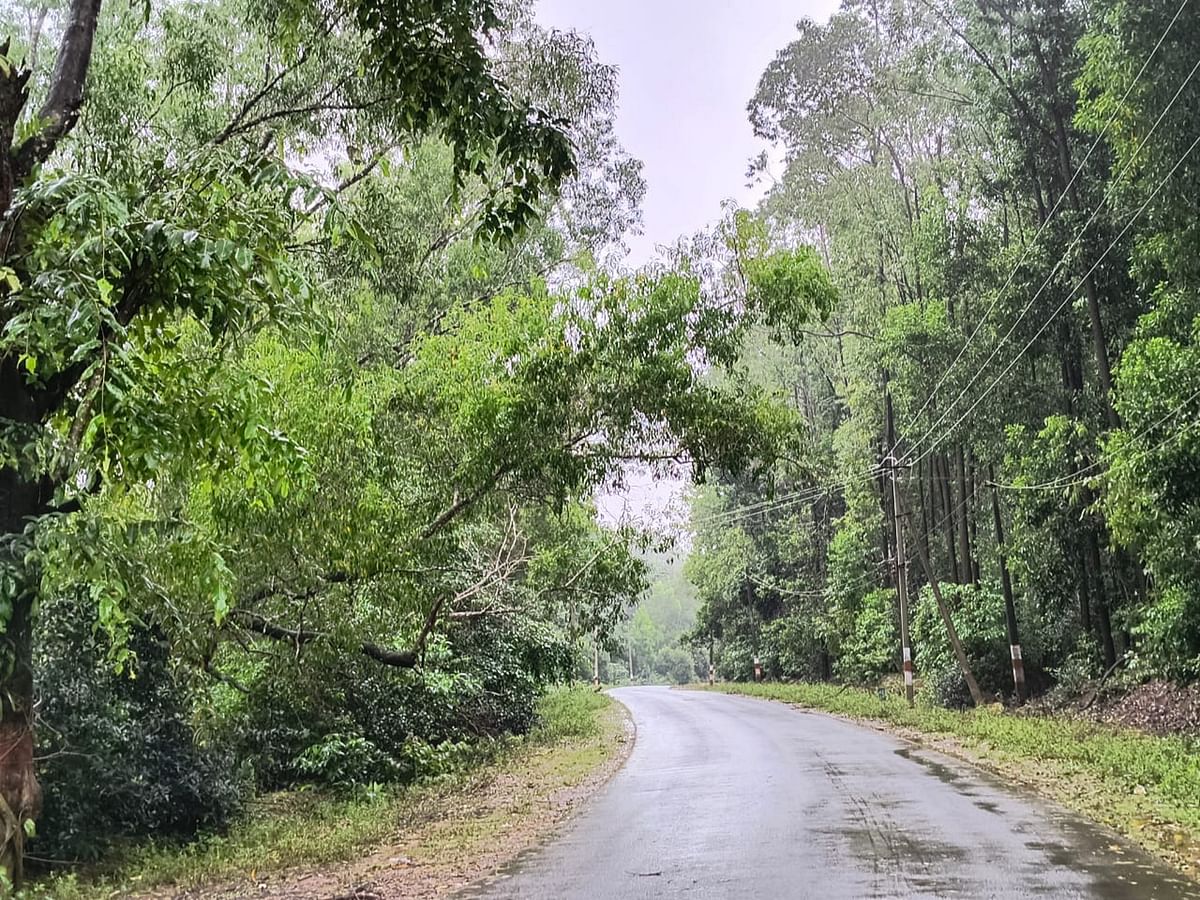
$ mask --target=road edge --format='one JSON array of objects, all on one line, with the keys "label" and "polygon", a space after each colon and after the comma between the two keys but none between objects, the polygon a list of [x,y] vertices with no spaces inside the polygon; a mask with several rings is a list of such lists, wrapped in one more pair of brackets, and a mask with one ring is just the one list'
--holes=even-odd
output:
[{"label": "road edge", "polygon": [[[1056,761],[1029,757],[997,757],[973,748],[959,736],[942,732],[933,733],[879,719],[832,711],[820,707],[780,698],[759,696],[738,691],[734,685],[723,686],[691,685],[686,688],[782,704],[809,714],[827,716],[903,740],[917,748],[942,754],[1028,791],[1044,801],[1052,802],[1096,825],[1104,827],[1134,844],[1194,882],[1200,885],[1200,862],[1182,853],[1182,849],[1195,848],[1197,836],[1191,835],[1182,846],[1175,841],[1173,835],[1188,832],[1169,823],[1145,822],[1142,828],[1130,828],[1127,819],[1113,814],[1108,798],[1102,803],[1094,800],[1093,783],[1086,775]],[[1047,771],[1032,767],[1030,763],[1036,763]]]}]

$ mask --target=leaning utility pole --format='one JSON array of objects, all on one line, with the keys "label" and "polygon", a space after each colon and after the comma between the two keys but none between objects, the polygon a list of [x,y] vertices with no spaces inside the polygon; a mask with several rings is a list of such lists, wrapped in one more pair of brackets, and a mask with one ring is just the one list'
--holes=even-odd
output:
[{"label": "leaning utility pole", "polygon": [[897,470],[899,463],[895,450],[894,420],[890,390],[885,399],[886,424],[889,455],[886,460],[890,475],[892,496],[895,556],[895,581],[897,586],[902,652],[902,664],[906,701],[910,707],[914,705],[914,675],[909,626],[907,562],[897,481]]},{"label": "leaning utility pole", "polygon": [[[915,551],[933,594],[961,673],[966,682],[974,705],[978,707],[984,705],[984,697],[974,676],[968,659],[950,615],[949,609],[940,590],[940,585],[933,572],[932,567],[917,536],[914,534]],[[907,511],[901,503],[902,514],[907,518]],[[899,492],[894,495],[899,499]],[[907,525],[912,528],[911,521]]]},{"label": "leaning utility pole", "polygon": [[1006,624],[1009,641],[1016,700],[1018,704],[1023,703],[1026,695],[1022,651],[1019,637],[1012,584],[1006,557],[1004,535],[997,488],[993,466],[989,464],[988,475],[991,487],[992,506],[997,545],[997,551],[1005,608]]}]

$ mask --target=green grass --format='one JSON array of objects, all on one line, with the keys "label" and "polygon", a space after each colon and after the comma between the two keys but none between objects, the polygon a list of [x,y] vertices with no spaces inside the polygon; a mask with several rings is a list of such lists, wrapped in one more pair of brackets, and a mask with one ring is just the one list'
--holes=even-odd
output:
[{"label": "green grass", "polygon": [[34,883],[24,894],[32,900],[98,900],[171,885],[181,888],[242,877],[251,872],[267,874],[296,866],[314,866],[350,859],[370,847],[383,844],[414,822],[436,817],[436,808],[470,792],[484,779],[502,769],[536,758],[538,766],[551,766],[569,779],[580,779],[606,759],[611,749],[600,741],[603,720],[613,701],[587,687],[554,689],[539,701],[539,725],[525,737],[497,741],[477,757],[478,765],[465,773],[424,784],[364,788],[349,798],[314,790],[297,790],[267,795],[252,804],[246,815],[221,835],[207,835],[185,845],[145,843],[128,847],[100,867],[77,873],[55,875]]},{"label": "green grass", "polygon": [[1158,737],[1131,730],[1112,728],[1074,718],[1006,712],[999,706],[967,711],[955,711],[920,705],[909,708],[902,697],[826,684],[723,684],[710,689],[782,701],[850,717],[875,721],[922,734],[952,738],[976,761],[1048,792],[1060,801],[1136,837],[1153,849],[1167,849],[1173,861],[1190,868],[1200,861],[1200,741],[1179,737]]}]

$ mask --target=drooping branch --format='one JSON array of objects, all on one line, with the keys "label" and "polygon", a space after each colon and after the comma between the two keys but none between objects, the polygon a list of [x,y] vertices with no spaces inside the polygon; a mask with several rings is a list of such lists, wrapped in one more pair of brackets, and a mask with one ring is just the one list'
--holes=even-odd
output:
[{"label": "drooping branch", "polygon": [[[528,559],[518,527],[515,508],[510,510],[508,527],[485,572],[472,584],[454,594],[441,593],[431,606],[410,648],[392,649],[364,640],[359,645],[361,652],[369,658],[386,665],[402,668],[413,668],[419,663],[429,639],[447,608],[451,610],[449,618],[466,618],[455,615],[456,607],[495,586],[511,578]],[[241,627],[263,637],[292,644],[298,648],[304,644],[326,637],[323,632],[282,626],[249,608],[270,596],[285,596],[292,599],[311,598],[331,583],[347,583],[359,580],[349,573],[335,572],[323,577],[317,585],[303,592],[287,592],[272,584],[259,590],[242,605],[231,612],[229,617]]]},{"label": "drooping branch", "polygon": [[261,635],[277,640],[287,641],[296,644],[304,644],[318,639],[323,636],[320,632],[302,629],[291,629],[275,624],[260,614],[244,609],[239,608],[232,611],[231,616],[238,620],[242,627]]}]

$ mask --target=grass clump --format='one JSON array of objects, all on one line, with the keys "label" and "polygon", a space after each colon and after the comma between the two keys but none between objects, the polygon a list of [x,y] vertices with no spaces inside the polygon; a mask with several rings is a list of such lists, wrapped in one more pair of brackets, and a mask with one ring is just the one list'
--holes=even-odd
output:
[{"label": "grass clump", "polygon": [[607,696],[588,687],[577,687],[553,689],[541,699],[538,710],[539,721],[533,733],[533,739],[544,742],[553,742],[575,739],[586,739],[596,736],[600,729],[598,714],[613,702]]}]

